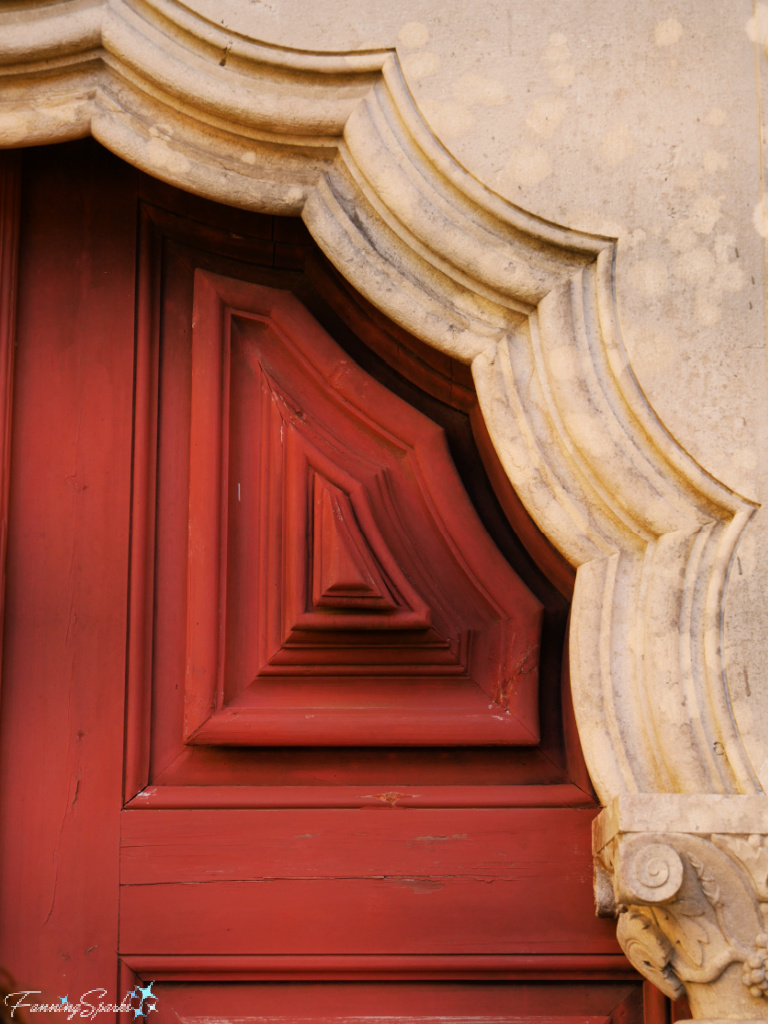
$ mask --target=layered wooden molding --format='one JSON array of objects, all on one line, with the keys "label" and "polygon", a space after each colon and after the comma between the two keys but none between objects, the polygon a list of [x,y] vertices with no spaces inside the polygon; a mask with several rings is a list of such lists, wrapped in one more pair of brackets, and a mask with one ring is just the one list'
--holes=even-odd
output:
[{"label": "layered wooden molding", "polygon": [[754,507],[715,482],[678,447],[657,421],[629,368],[617,323],[613,289],[614,244],[608,239],[571,232],[530,216],[483,187],[452,159],[419,116],[392,50],[325,54],[268,46],[222,28],[171,0],[71,0],[47,7],[23,2],[0,14],[0,141],[9,147],[93,136],[120,156],[154,176],[228,204],[264,212],[300,214],[325,253],[359,291],[394,320],[434,347],[471,365],[489,436],[519,497],[539,527],[571,564],[578,567],[571,626],[571,677],[579,729],[592,778],[602,800],[631,791],[751,793],[760,791],[730,710],[721,647],[724,590],[733,550]]},{"label": "layered wooden molding", "polygon": [[[200,962],[187,968],[177,962],[152,965],[150,974],[148,962],[129,958],[123,961],[121,991],[130,991],[136,983],[152,983],[152,994],[157,1010],[155,1018],[160,1024],[180,1019],[198,1024],[222,1017],[227,1020],[255,1020],[263,1024],[365,1024],[372,1019],[383,1024],[397,1024],[404,1019],[415,1024],[433,1024],[436,1020],[459,1024],[576,1024],[612,1024],[617,1021],[643,1018],[649,1024],[663,1024],[666,1018],[663,1007],[658,1010],[643,1002],[639,986],[629,983],[593,984],[587,994],[580,982],[560,982],[564,1009],[555,1008],[546,994],[526,984],[482,985],[462,983],[461,967],[453,981],[439,980],[414,985],[411,981],[391,981],[384,985],[359,980],[355,985],[344,984],[343,974],[322,973],[323,984],[304,983],[287,986],[262,981],[258,990],[258,1017],[253,1017],[254,986],[241,983],[250,977],[247,965],[234,963],[228,970],[228,984],[205,984],[214,980],[210,965]],[[199,975],[200,980],[194,986],[175,983]],[[312,965],[321,970],[321,961]],[[538,977],[535,966],[531,976]]]},{"label": "layered wooden molding", "polygon": [[543,608],[490,541],[461,484],[442,430],[359,369],[290,293],[200,271],[195,273],[191,364],[189,526],[185,731],[187,743],[240,745],[535,745],[539,740],[538,669]]},{"label": "layered wooden molding", "polygon": [[[569,706],[565,639],[569,602],[536,563],[560,558],[495,478],[504,473],[485,438],[469,371],[398,328],[349,288],[298,221],[228,210],[141,177],[139,215],[125,798],[132,810],[171,807],[595,807]],[[560,562],[557,585],[568,590],[567,566]]]}]

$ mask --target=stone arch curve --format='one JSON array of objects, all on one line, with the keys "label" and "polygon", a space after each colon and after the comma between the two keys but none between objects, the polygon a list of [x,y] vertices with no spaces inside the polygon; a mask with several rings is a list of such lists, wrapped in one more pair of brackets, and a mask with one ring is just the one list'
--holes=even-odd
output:
[{"label": "stone arch curve", "polygon": [[577,571],[572,613],[570,663],[578,727],[592,779],[602,801],[631,792],[753,794],[761,792],[730,709],[721,640],[725,587],[735,546],[755,507],[714,480],[683,451],[658,422],[628,364],[618,325],[613,284],[616,249],[611,239],[571,231],[527,214],[489,190],[458,165],[431,132],[412,101],[394,50],[320,54],[266,45],[218,26],[173,0],[67,0],[49,7],[25,2],[0,15],[0,145],[25,146],[93,136],[117,155],[155,177],[227,204],[268,213],[300,215],[327,256],[367,299],[422,340],[472,366],[482,414],[507,475],[534,521]]}]

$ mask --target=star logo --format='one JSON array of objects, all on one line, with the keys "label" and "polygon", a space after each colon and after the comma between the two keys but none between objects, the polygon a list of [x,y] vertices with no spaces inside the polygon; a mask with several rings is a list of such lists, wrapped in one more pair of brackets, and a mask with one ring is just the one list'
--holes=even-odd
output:
[{"label": "star logo", "polygon": [[135,986],[126,996],[126,1001],[137,1000],[138,1006],[132,1007],[134,1021],[137,1018],[146,1019],[151,1012],[157,1010],[157,996],[153,991],[154,981],[150,981],[145,987],[138,982]]},{"label": "star logo", "polygon": [[65,997],[60,998],[60,1001],[61,1005],[68,1005],[68,995],[63,996]]}]

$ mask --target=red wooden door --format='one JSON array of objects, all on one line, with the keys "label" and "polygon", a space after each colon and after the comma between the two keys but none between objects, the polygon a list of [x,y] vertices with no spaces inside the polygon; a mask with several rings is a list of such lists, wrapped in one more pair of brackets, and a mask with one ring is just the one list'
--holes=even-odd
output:
[{"label": "red wooden door", "polygon": [[320,255],[299,223],[219,208],[147,180],[90,142],[25,154],[22,192],[2,689],[0,959],[32,1001],[75,1000],[94,988],[112,1001],[142,986],[159,1020],[271,1020],[632,1021],[643,1019],[641,988],[616,947],[612,924],[593,918],[589,834],[595,808],[570,725],[563,658],[569,575],[514,501],[482,431],[469,371],[423,346],[367,306]]}]

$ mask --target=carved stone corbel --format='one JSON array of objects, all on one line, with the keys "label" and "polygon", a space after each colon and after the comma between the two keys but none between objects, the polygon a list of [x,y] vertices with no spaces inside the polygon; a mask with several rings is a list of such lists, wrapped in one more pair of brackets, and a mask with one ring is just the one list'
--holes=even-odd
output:
[{"label": "carved stone corbel", "polygon": [[672,1000],[685,994],[696,1020],[768,1020],[768,798],[649,794],[620,796],[596,819],[594,833],[597,913],[617,918],[618,941],[633,966]]}]

